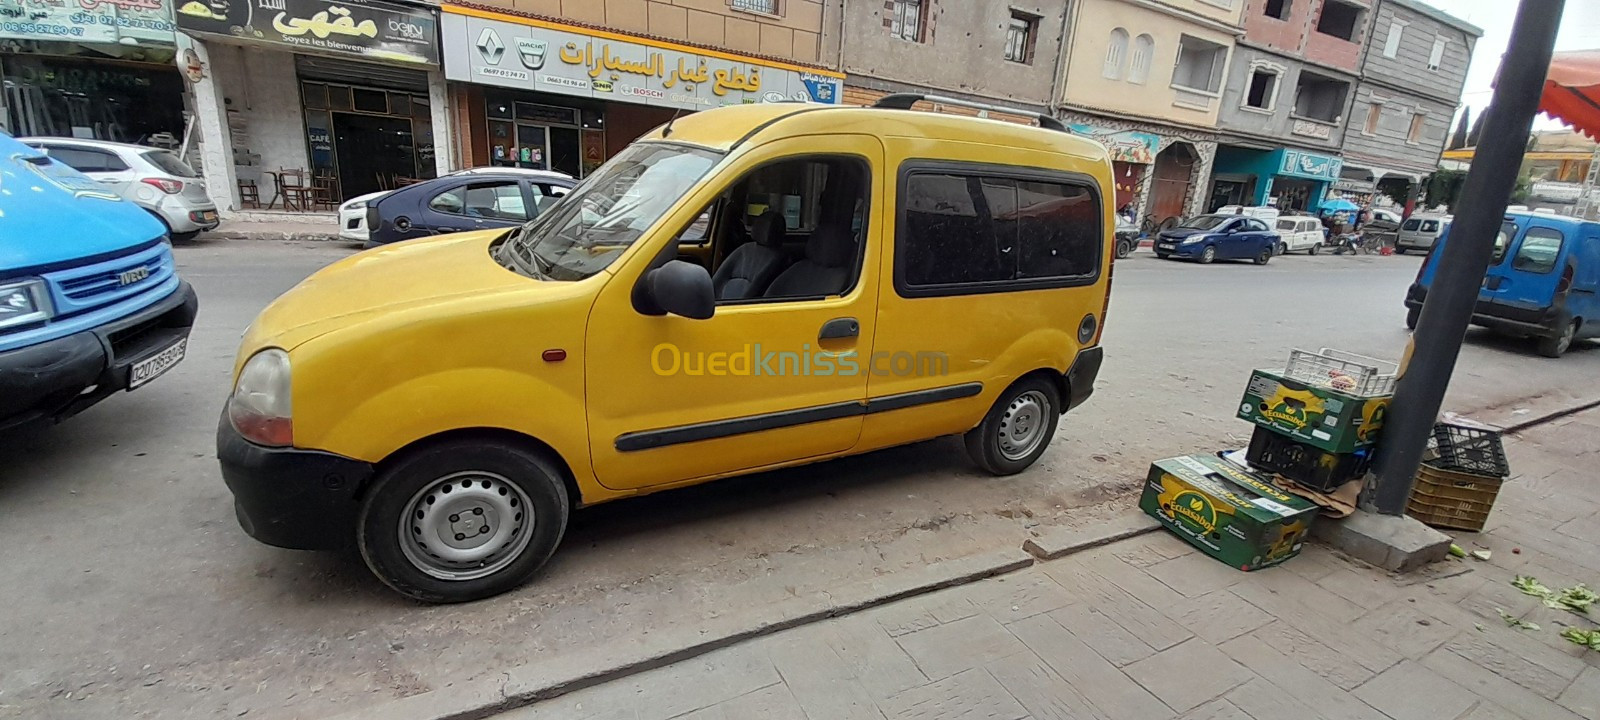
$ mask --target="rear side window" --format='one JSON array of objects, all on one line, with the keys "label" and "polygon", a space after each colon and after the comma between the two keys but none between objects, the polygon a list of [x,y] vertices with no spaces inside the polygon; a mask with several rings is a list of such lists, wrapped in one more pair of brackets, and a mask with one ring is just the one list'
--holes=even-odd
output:
[{"label": "rear side window", "polygon": [[1493,253],[1491,259],[1491,264],[1497,264],[1503,260],[1505,256],[1506,250],[1512,238],[1516,236],[1518,228],[1513,222],[1504,222],[1496,238]]},{"label": "rear side window", "polygon": [[143,154],[143,158],[163,171],[176,177],[185,178],[195,178],[200,177],[191,167],[178,158],[175,154],[165,151],[151,151]]},{"label": "rear side window", "polygon": [[1531,228],[1526,233],[1513,259],[1512,266],[1514,270],[1543,274],[1552,272],[1555,268],[1562,247],[1563,237],[1559,231],[1547,228]]},{"label": "rear side window", "polygon": [[1403,230],[1410,231],[1415,231],[1419,229],[1421,225],[1421,220],[1417,218],[1412,218],[1405,221],[1401,227]]},{"label": "rear side window", "polygon": [[452,189],[435,196],[429,203],[429,207],[438,212],[487,219],[520,221],[528,219],[529,215],[518,182],[495,182],[477,183]]},{"label": "rear side window", "polygon": [[120,172],[128,169],[127,165],[119,158],[113,154],[98,150],[57,146],[44,146],[49,156],[81,172]]},{"label": "rear side window", "polygon": [[1097,277],[1101,255],[1101,215],[1098,191],[1087,181],[1036,178],[1002,169],[945,170],[912,170],[903,178],[900,194],[901,216],[896,239],[896,286],[901,295],[909,297],[1003,291],[1088,284]]}]

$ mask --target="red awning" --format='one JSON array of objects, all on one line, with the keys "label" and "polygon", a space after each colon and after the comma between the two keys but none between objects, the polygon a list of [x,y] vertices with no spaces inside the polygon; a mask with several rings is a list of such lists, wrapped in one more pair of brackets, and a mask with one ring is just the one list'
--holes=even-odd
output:
[{"label": "red awning", "polygon": [[1572,126],[1588,137],[1600,141],[1600,49],[1557,53],[1553,56],[1541,101],[1540,110]]}]

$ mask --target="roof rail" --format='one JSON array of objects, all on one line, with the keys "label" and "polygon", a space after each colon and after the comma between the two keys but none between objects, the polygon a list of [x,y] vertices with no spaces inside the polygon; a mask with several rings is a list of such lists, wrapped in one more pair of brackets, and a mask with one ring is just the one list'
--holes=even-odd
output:
[{"label": "roof rail", "polygon": [[893,93],[878,99],[871,107],[877,108],[910,110],[918,101],[959,106],[990,112],[996,112],[1030,117],[1036,120],[1040,128],[1070,133],[1066,126],[1057,119],[1045,114],[1019,109],[1004,107],[944,96],[915,93]]}]

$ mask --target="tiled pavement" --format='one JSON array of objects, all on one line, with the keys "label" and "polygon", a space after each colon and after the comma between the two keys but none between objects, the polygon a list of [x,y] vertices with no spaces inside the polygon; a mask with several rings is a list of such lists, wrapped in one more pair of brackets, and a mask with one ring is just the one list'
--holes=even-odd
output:
[{"label": "tiled pavement", "polygon": [[[1019,572],[771,635],[505,713],[501,720],[557,719],[800,720],[900,719],[1311,720],[1555,720],[1600,718],[1600,652],[1584,651],[1557,636],[1563,624],[1593,628],[1594,623],[1547,608],[1507,584],[1515,574],[1533,574],[1550,587],[1580,582],[1600,587],[1600,485],[1589,472],[1600,463],[1600,410],[1528,431],[1508,447],[1517,477],[1503,489],[1488,534],[1456,536],[1463,546],[1492,548],[1491,562],[1451,561],[1424,574],[1394,577],[1315,545],[1281,567],[1244,575],[1206,557],[1163,531],[1040,564]],[[1507,627],[1500,609],[1540,624],[1538,632]]]}]

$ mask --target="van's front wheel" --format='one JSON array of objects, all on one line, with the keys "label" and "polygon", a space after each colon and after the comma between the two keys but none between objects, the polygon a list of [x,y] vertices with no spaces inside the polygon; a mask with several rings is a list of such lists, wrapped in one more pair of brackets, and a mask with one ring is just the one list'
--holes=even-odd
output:
[{"label": "van's front wheel", "polygon": [[381,475],[362,503],[357,540],[363,560],[380,580],[405,596],[425,602],[463,602],[499,594],[522,584],[545,564],[564,534],[570,507],[560,471],[540,455],[499,442],[471,440],[430,447],[402,460]]},{"label": "van's front wheel", "polygon": [[1056,430],[1059,418],[1060,401],[1055,386],[1041,377],[1029,377],[1015,384],[1002,394],[979,425],[966,433],[964,438],[967,449],[973,460],[984,470],[995,475],[1010,475],[1020,472],[1030,466],[1043,454]]}]

